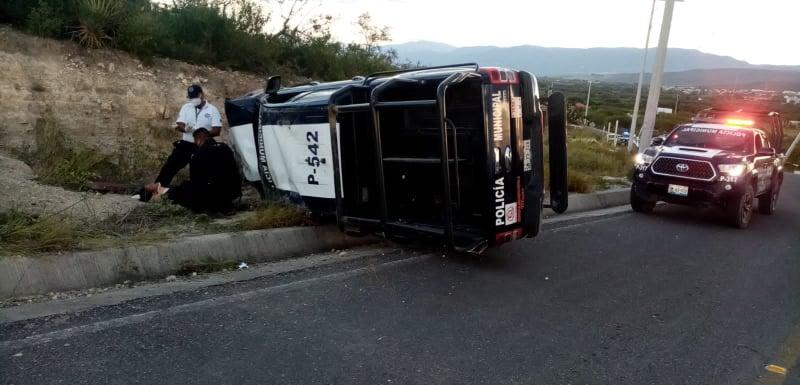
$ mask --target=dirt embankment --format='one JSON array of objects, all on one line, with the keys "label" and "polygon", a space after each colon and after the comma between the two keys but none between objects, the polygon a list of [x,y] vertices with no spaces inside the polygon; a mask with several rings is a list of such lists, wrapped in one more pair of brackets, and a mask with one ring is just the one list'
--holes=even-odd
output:
[{"label": "dirt embankment", "polygon": [[[64,212],[78,218],[101,217],[125,212],[135,205],[129,197],[72,192],[38,183],[29,166],[9,157],[18,150],[36,151],[35,127],[46,120],[48,127],[57,127],[71,143],[84,145],[105,155],[119,156],[129,153],[124,149],[137,146],[137,154],[145,153],[146,159],[128,160],[135,165],[140,163],[154,174],[160,161],[171,149],[171,142],[179,138],[179,134],[171,129],[179,108],[186,100],[186,87],[193,83],[201,84],[210,100],[223,114],[223,125],[227,127],[224,115],[224,99],[240,96],[263,85],[263,75],[223,70],[207,66],[196,66],[172,60],[158,59],[150,67],[124,52],[113,50],[85,50],[73,42],[39,38],[0,25],[0,151],[0,210],[16,209],[34,214]],[[228,136],[223,129],[223,141]]]},{"label": "dirt embankment", "polygon": [[221,70],[206,66],[195,66],[172,60],[157,59],[155,64],[149,67],[127,54],[113,50],[84,50],[72,42],[38,38],[23,34],[5,26],[0,26],[0,136],[0,147],[11,148],[34,144],[33,127],[37,119],[51,115],[72,139],[105,153],[112,153],[126,143],[120,138],[131,138],[155,144],[167,151],[170,140],[178,137],[169,128],[186,96],[185,89],[190,83],[198,83],[203,86],[211,102],[223,112],[223,99],[239,96],[261,86],[263,77],[252,74]]},{"label": "dirt embankment", "polygon": [[142,203],[126,196],[112,194],[102,195],[89,192],[82,192],[69,191],[58,187],[43,185],[35,181],[33,172],[26,164],[18,160],[0,154],[0,187],[3,191],[0,201],[0,212],[14,209],[30,214],[43,216],[54,215],[61,217],[67,217],[81,221],[104,220],[114,215],[126,213]]}]

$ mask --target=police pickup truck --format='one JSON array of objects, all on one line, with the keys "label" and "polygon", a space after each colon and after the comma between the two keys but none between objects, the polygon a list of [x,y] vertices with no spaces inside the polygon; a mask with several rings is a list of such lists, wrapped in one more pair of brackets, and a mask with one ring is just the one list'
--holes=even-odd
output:
[{"label": "police pickup truck", "polygon": [[[722,208],[732,225],[745,229],[750,223],[757,199],[759,212],[768,215],[774,213],[783,178],[783,159],[780,139],[773,143],[770,139],[782,135],[780,128],[752,115],[736,115],[736,117],[707,119],[697,117],[694,123],[679,125],[666,136],[655,138],[650,147],[636,156],[630,202],[634,211],[647,213],[651,212],[658,201],[685,205],[715,207]],[[709,116],[709,111],[703,111],[704,116]]]},{"label": "police pickup truck", "polygon": [[[280,194],[306,206],[313,213],[335,216],[341,229],[352,234],[376,233],[392,239],[431,240],[453,250],[475,252],[520,238],[537,235],[544,206],[560,213],[567,209],[566,108],[564,94],[557,93],[540,100],[536,78],[530,73],[467,63],[378,73],[343,81],[281,87],[279,77],[268,78],[264,90],[225,102],[231,130],[232,141],[241,159],[246,179],[262,185],[266,194]],[[549,183],[549,205],[544,202],[544,129],[548,132]]]}]

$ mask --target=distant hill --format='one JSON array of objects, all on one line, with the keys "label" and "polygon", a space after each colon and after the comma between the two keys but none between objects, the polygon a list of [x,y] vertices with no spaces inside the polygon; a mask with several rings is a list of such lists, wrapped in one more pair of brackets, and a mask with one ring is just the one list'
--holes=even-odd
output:
[{"label": "distant hill", "polygon": [[[800,71],[753,68],[746,68],[734,69],[729,68],[725,69],[703,69],[664,73],[664,86],[696,86],[714,88],[766,89],[785,90],[800,90]],[[638,73],[630,73],[626,74],[616,74],[604,75],[599,79],[610,82],[633,83],[638,82]],[[645,82],[649,81],[650,73],[645,76]]]},{"label": "distant hill", "polygon": [[[414,42],[385,46],[396,51],[400,60],[425,65],[437,65],[466,62],[476,62],[485,66],[500,66],[531,71],[537,75],[552,76],[599,74],[615,74],[638,73],[641,63],[642,49],[636,48],[553,48],[529,45],[510,47],[482,46],[466,47],[455,47],[442,43],[427,41]],[[715,55],[691,49],[670,48],[668,52],[666,71],[671,72],[724,68],[731,69],[765,69],[783,71],[797,71],[800,77],[800,66],[759,66],[727,56]],[[648,55],[648,66],[652,66],[652,62],[655,52],[652,48]]]}]

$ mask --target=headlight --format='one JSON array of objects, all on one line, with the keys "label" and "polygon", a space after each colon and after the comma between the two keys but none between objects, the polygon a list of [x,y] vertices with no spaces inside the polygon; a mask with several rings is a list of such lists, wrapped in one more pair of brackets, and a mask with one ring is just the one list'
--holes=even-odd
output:
[{"label": "headlight", "polygon": [[737,177],[742,175],[746,169],[746,164],[720,164],[718,167],[721,173],[731,176]]},{"label": "headlight", "polygon": [[642,153],[637,153],[634,159],[635,164],[638,165],[648,164],[652,162],[653,158],[653,156]]}]

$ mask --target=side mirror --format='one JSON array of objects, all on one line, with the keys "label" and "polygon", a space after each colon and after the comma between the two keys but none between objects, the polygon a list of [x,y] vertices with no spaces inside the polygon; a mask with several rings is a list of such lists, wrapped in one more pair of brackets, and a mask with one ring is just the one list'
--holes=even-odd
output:
[{"label": "side mirror", "polygon": [[762,149],[758,151],[757,155],[760,156],[775,156],[776,152],[777,151],[773,148],[762,148]]},{"label": "side mirror", "polygon": [[272,95],[276,93],[280,90],[281,86],[281,76],[271,76],[267,78],[265,86],[265,93],[268,95]]},{"label": "side mirror", "polygon": [[663,144],[664,142],[664,138],[662,137],[654,137],[651,142],[651,146],[659,146]]}]

